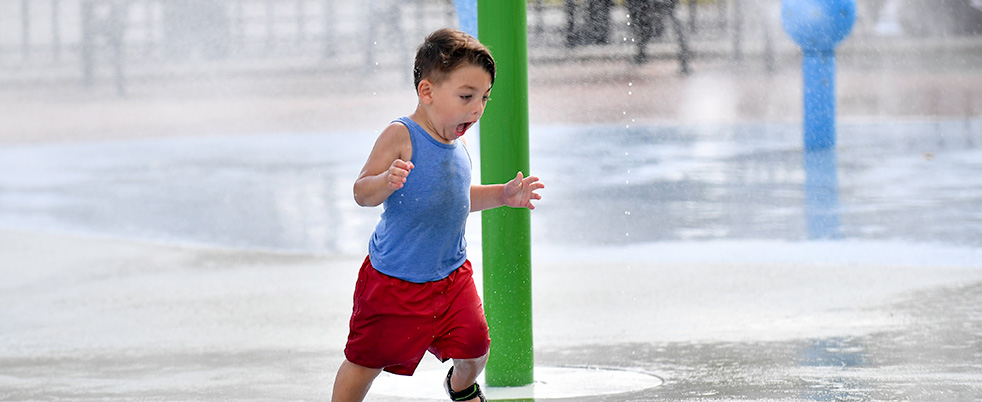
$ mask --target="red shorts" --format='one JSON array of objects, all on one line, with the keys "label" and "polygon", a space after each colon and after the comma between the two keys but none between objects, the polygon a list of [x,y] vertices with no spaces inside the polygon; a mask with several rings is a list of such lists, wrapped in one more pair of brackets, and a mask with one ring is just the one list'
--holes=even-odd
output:
[{"label": "red shorts", "polygon": [[413,283],[382,274],[372,267],[367,257],[360,270],[354,294],[354,303],[345,355],[349,362],[368,368],[380,368],[395,374],[412,375],[427,349],[443,362],[449,359],[471,359],[481,357],[489,351],[490,343],[489,331],[482,305],[472,278],[473,272],[469,260],[443,280],[423,283]]}]

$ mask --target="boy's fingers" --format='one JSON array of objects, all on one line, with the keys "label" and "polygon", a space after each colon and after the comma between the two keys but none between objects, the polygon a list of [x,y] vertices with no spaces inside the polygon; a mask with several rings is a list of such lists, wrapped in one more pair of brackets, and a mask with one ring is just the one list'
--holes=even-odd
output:
[{"label": "boy's fingers", "polygon": [[403,170],[409,170],[413,169],[414,165],[411,161],[405,161],[398,159],[393,162],[393,166]]}]

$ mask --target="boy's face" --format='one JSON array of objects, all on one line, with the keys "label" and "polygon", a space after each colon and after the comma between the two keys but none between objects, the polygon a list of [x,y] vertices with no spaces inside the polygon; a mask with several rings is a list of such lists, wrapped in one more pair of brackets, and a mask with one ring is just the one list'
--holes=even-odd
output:
[{"label": "boy's face", "polygon": [[433,85],[431,91],[421,93],[422,101],[429,105],[431,123],[438,136],[449,144],[461,136],[482,116],[490,94],[491,86],[491,76],[483,68],[467,64],[455,70],[442,83]]}]

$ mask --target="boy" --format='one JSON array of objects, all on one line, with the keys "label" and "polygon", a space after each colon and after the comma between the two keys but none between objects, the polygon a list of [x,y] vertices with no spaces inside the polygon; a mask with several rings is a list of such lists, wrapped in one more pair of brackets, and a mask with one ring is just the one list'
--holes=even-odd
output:
[{"label": "boy", "polygon": [[443,29],[430,34],[417,51],[413,78],[418,97],[417,109],[410,115],[396,120],[381,132],[353,188],[356,203],[371,207],[384,203],[385,208],[369,244],[369,253],[359,273],[344,360],[336,376],[333,402],[363,401],[372,382],[382,370],[411,376],[427,349],[442,361],[454,360],[444,385],[453,401],[486,401],[475,379],[484,368],[490,345],[488,327],[465,252],[464,227],[468,213],[502,206],[534,208],[530,200],[542,199],[535,191],[545,187],[536,176],[524,178],[521,172],[505,185],[471,185],[471,160],[460,138],[482,115],[494,81],[495,65],[489,50],[474,38],[457,30]]}]

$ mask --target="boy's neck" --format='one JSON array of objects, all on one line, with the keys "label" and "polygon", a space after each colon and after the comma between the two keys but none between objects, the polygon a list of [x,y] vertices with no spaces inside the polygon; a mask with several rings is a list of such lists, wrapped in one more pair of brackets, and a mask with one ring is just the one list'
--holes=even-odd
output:
[{"label": "boy's neck", "polygon": [[453,144],[453,142],[449,142],[444,138],[438,135],[436,127],[431,122],[433,121],[429,118],[429,114],[424,104],[421,101],[417,106],[416,110],[411,114],[408,117],[419,125],[432,138],[440,143],[449,144]]}]

